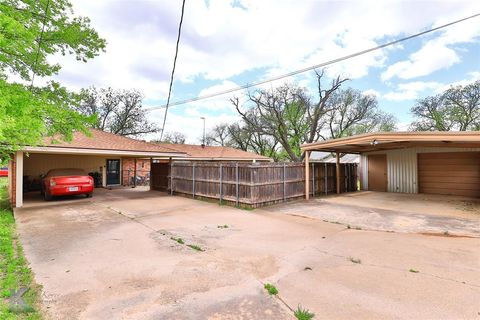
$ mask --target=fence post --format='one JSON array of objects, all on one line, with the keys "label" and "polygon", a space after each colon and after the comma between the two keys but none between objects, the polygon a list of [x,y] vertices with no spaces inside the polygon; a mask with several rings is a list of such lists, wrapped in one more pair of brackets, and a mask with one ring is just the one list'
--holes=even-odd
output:
[{"label": "fence post", "polygon": [[238,165],[238,161],[236,164],[236,204],[238,207],[239,203],[239,178]]},{"label": "fence post", "polygon": [[192,166],[192,190],[193,198],[195,198],[195,163],[193,163]]},{"label": "fence post", "polygon": [[221,175],[223,175],[222,171],[223,167],[221,166],[223,166],[220,162],[219,171],[219,194],[220,204],[222,204],[222,189],[223,187],[222,182],[223,176]]},{"label": "fence post", "polygon": [[315,169],[314,162],[312,162],[312,197],[315,197]]},{"label": "fence post", "polygon": [[283,199],[285,202],[286,198],[286,165],[284,161],[283,166]]},{"label": "fence post", "polygon": [[173,195],[173,173],[174,165],[172,160],[171,164],[170,173],[170,194]]},{"label": "fence post", "polygon": [[325,188],[325,193],[327,196],[328,192],[328,172],[327,163],[324,163],[324,172]]}]

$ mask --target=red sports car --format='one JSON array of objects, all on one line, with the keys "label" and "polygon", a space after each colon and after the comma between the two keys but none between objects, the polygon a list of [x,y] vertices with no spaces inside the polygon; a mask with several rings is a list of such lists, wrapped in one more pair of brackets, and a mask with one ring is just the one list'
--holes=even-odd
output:
[{"label": "red sports car", "polygon": [[7,177],[8,175],[8,168],[6,167],[1,167],[0,170],[0,177]]},{"label": "red sports car", "polygon": [[74,195],[84,194],[88,197],[91,197],[94,189],[94,179],[81,169],[67,168],[65,169],[53,169],[49,171],[42,181],[41,191],[43,194],[45,200],[51,200],[53,196]]}]

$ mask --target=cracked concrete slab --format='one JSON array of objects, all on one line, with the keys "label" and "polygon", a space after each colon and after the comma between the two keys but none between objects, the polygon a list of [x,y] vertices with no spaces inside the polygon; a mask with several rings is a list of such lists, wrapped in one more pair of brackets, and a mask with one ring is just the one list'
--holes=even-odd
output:
[{"label": "cracked concrete slab", "polygon": [[[476,318],[480,309],[480,238],[435,237],[411,233],[396,233],[349,229],[342,225],[287,214],[283,211],[270,208],[247,211],[179,197],[171,197],[162,193],[139,189],[97,190],[92,199],[73,198],[46,204],[31,198],[25,207],[14,211],[25,254],[30,263],[37,282],[43,286],[43,304],[48,317],[56,319],[294,319],[291,309],[301,305],[315,313],[317,318],[358,319],[440,318],[445,319]],[[269,296],[262,287],[267,281],[279,288],[279,298]],[[197,244],[206,251],[200,252],[190,249],[186,244]],[[359,215],[376,209],[361,207],[354,212]],[[359,259],[362,263],[352,263],[350,258]],[[183,238],[183,244],[171,239]]]}]

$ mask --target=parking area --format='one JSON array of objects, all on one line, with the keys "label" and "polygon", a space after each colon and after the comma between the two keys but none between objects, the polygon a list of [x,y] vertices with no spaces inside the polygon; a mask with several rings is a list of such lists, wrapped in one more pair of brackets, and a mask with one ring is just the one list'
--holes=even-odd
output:
[{"label": "parking area", "polygon": [[[374,219],[362,221],[366,227],[355,229],[359,221],[347,220],[371,211],[388,210],[379,204],[368,206],[361,203],[371,202],[349,195],[284,204],[263,209],[248,211],[165,194],[140,188],[113,190],[97,189],[93,198],[65,199],[49,202],[26,198],[25,206],[14,211],[26,257],[30,262],[37,282],[43,286],[43,299],[46,312],[56,319],[293,319],[293,310],[300,305],[314,312],[317,318],[351,319],[420,318],[477,318],[480,311],[480,238],[476,237],[474,228],[466,229],[469,236],[453,237],[444,230],[436,236],[414,233],[374,231]],[[480,221],[479,216],[469,210],[477,204],[468,204],[464,216],[450,210],[442,217]],[[399,205],[399,215],[422,214],[427,217],[438,217],[431,211],[417,212],[413,203],[408,207],[403,199]],[[280,299],[269,295],[263,288],[263,283],[273,283],[278,289]],[[329,211],[334,218],[318,215]],[[350,217],[344,212],[349,208],[353,211]]]},{"label": "parking area", "polygon": [[361,191],[337,195],[333,195],[315,198],[308,201],[299,201],[292,203],[276,205],[264,209],[268,211],[318,219],[326,222],[339,223],[352,228],[358,228],[370,230],[417,233],[454,235],[459,236],[469,236],[480,237],[480,199],[455,196],[416,194],[378,192],[366,191]]}]

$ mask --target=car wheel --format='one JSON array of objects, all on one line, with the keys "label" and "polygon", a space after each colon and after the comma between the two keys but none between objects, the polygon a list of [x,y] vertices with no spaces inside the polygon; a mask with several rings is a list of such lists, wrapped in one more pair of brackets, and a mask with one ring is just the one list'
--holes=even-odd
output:
[{"label": "car wheel", "polygon": [[91,193],[87,193],[86,196],[87,198],[91,198],[93,194]]},{"label": "car wheel", "polygon": [[52,200],[52,196],[47,192],[45,190],[44,195],[44,200],[47,201],[48,201]]}]

